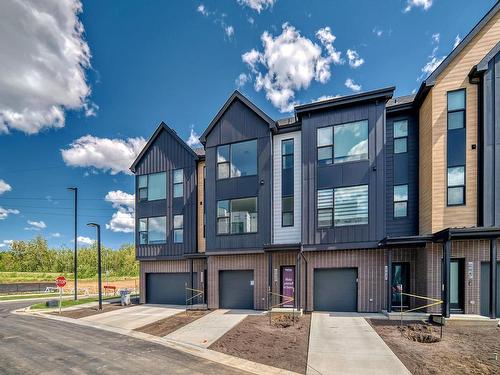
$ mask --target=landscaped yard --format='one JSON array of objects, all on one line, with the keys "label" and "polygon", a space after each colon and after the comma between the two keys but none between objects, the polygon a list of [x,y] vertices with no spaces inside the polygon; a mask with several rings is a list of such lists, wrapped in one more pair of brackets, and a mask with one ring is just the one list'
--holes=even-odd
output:
[{"label": "landscaped yard", "polygon": [[163,337],[204,316],[212,311],[207,310],[205,311],[194,311],[182,312],[178,314],[162,319],[150,324],[134,329],[138,331],[156,336]]},{"label": "landscaped yard", "polygon": [[296,320],[294,325],[291,320],[276,314],[271,325],[268,315],[250,315],[208,348],[210,349],[252,361],[301,373],[305,373],[306,369],[311,315],[304,315]]},{"label": "landscaped yard", "polygon": [[407,336],[413,336],[414,333],[422,333],[426,336],[430,333],[435,337],[439,338],[439,327],[418,324],[416,325],[405,323],[407,326],[402,334],[397,321],[375,320],[369,320],[372,326],[410,371],[415,375],[426,375],[430,374],[441,375],[455,374],[482,375],[495,375],[500,374],[500,328],[489,325],[452,325],[448,325],[443,328],[443,337],[441,341],[430,343],[423,343],[410,340]]},{"label": "landscaped yard", "polygon": [[[76,306],[92,302],[97,302],[99,298],[95,297],[90,297],[88,298],[81,298],[75,301],[76,300],[70,299],[63,299],[61,303],[61,307],[63,308],[67,307]],[[41,302],[39,303],[34,304],[29,307],[33,310],[39,309],[43,309],[47,308],[46,304],[45,302]],[[103,297],[103,300],[114,299],[119,298],[116,296],[106,296],[108,297]],[[54,296],[54,300],[55,299],[59,298],[56,296]]]}]

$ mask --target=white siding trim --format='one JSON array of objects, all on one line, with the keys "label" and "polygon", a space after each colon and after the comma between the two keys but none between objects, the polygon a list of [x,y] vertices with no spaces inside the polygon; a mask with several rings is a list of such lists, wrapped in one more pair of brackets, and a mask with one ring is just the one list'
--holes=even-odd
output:
[{"label": "white siding trim", "polygon": [[[301,200],[302,196],[301,185],[301,165],[302,161],[301,154],[301,131],[279,134],[273,137],[273,237],[273,244],[301,243]],[[281,216],[282,189],[281,142],[287,139],[294,139],[294,227],[282,227]]]}]

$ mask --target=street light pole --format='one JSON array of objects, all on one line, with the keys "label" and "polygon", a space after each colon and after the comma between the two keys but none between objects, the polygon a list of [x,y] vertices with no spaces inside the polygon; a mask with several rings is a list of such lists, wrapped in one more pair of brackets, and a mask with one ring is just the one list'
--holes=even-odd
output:
[{"label": "street light pole", "polygon": [[87,226],[95,227],[97,232],[97,241],[98,263],[98,294],[99,306],[99,310],[102,310],[102,288],[101,267],[101,246],[100,229],[100,225],[95,223],[88,223]]},{"label": "street light pole", "polygon": [[77,206],[78,188],[76,187],[71,187],[67,189],[74,192],[74,298],[75,302],[78,298],[77,279]]}]

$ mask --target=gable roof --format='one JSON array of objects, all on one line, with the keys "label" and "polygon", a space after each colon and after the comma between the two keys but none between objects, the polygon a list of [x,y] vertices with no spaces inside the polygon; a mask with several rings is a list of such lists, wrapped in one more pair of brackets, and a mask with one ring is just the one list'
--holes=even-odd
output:
[{"label": "gable roof", "polygon": [[199,159],[197,153],[190,147],[179,137],[175,131],[162,121],[159,125],[142,150],[136,158],[132,165],[131,164],[130,169],[134,174],[137,165],[140,161],[149,148],[159,136],[163,130],[168,132],[172,136],[190,153],[192,154],[195,159]]},{"label": "gable roof", "polygon": [[500,51],[500,42],[498,42],[482,60],[477,64],[476,68],[477,72],[483,72],[487,70],[488,68],[489,63]]},{"label": "gable roof", "polygon": [[275,130],[276,126],[275,121],[271,118],[248,99],[237,90],[235,90],[222,107],[200,137],[200,141],[204,146],[207,137],[224,114],[232,103],[236,100],[239,100],[248,107],[266,122],[267,122],[272,130]]},{"label": "gable roof", "polygon": [[497,1],[495,4],[483,17],[452,51],[441,63],[422,83],[417,93],[415,100],[416,103],[421,103],[430,89],[434,85],[437,78],[449,65],[481,30],[496,14],[500,9],[500,1]]}]

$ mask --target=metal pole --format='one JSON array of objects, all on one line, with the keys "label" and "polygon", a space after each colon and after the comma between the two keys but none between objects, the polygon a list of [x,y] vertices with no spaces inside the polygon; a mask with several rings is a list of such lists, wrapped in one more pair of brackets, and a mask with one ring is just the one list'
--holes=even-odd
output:
[{"label": "metal pole", "polygon": [[77,279],[77,204],[78,188],[74,187],[71,187],[67,189],[74,192],[74,298],[75,302],[78,298]]},{"label": "metal pole", "polygon": [[98,271],[98,292],[99,310],[102,310],[102,290],[101,261],[101,242],[100,229],[100,225],[95,223],[88,223],[87,226],[91,226],[96,228],[97,234],[97,239]]},{"label": "metal pole", "polygon": [[442,270],[443,276],[443,298],[442,298],[444,302],[443,307],[443,311],[442,311],[444,318],[450,318],[450,275],[451,253],[451,241],[448,239],[443,242],[443,266]]},{"label": "metal pole", "polygon": [[387,301],[387,312],[390,313],[392,312],[392,254],[392,249],[387,249],[387,294],[388,292]]},{"label": "metal pole", "polygon": [[497,304],[496,297],[497,293],[496,288],[498,274],[497,276],[497,268],[496,264],[497,254],[497,239],[493,237],[490,241],[490,300],[490,304],[489,308],[490,312],[490,318],[495,319],[497,314],[496,307],[496,302]]}]

